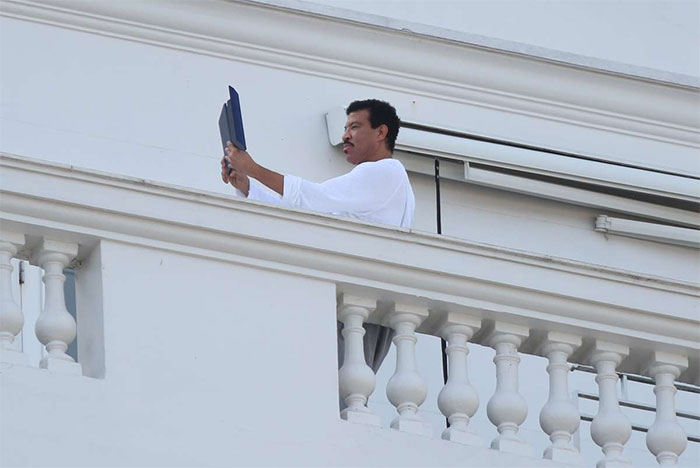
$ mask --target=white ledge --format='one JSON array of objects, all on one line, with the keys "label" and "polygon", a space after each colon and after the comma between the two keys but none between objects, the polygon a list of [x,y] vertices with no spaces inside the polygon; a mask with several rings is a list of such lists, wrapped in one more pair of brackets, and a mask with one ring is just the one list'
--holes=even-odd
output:
[{"label": "white ledge", "polygon": [[[340,291],[380,300],[399,300],[402,304],[464,312],[478,319],[496,319],[621,343],[633,348],[654,349],[697,357],[700,347],[696,331],[700,322],[700,287],[695,284],[436,235],[266,205],[216,193],[203,192],[0,153],[3,185],[0,189],[0,219],[4,228],[26,233],[29,242],[43,235],[81,244],[81,255],[102,239],[182,253],[333,282]],[[629,361],[624,370],[638,373],[641,363]],[[424,332],[433,332],[429,320],[422,325]]]}]

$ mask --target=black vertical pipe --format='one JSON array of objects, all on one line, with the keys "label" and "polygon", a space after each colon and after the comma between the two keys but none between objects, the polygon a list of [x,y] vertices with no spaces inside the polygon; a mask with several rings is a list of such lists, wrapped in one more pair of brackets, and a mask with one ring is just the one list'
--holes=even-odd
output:
[{"label": "black vertical pipe", "polygon": [[[436,215],[437,233],[442,235],[441,216],[440,180],[440,168],[439,159],[435,158],[435,176],[436,198]],[[448,367],[446,350],[447,344],[445,340],[441,338],[441,352],[442,360],[443,380],[445,385],[447,383],[448,375]],[[450,426],[449,422],[446,417],[446,427]]]},{"label": "black vertical pipe", "polygon": [[439,159],[435,158],[435,175],[436,197],[436,212],[437,220],[436,218],[437,226],[437,233],[442,235],[441,218],[441,209],[440,186],[440,168]]}]

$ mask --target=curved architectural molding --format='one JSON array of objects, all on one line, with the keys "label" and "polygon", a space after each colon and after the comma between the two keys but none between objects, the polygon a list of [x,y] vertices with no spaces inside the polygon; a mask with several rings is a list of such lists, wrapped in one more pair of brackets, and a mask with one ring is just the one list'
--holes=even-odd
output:
[{"label": "curved architectural molding", "polygon": [[529,57],[581,68],[657,82],[694,88],[700,88],[700,79],[694,76],[608,60],[550,48],[451,29],[446,29],[430,24],[425,24],[348,9],[344,6],[338,7],[332,4],[326,4],[303,0],[242,0],[251,3],[261,3],[299,12],[316,14],[322,17],[338,18],[362,24],[380,27],[401,32],[407,32],[420,36],[447,40],[471,46]]},{"label": "curved architectural molding", "polygon": [[[167,1],[91,2],[76,0],[5,0],[0,13],[6,16],[246,62],[396,90],[542,118],[693,147],[700,147],[700,136],[697,109],[700,98],[697,88],[649,81],[497,50],[332,18],[257,3],[222,1],[180,1],[175,4]],[[408,48],[412,50],[410,57],[403,52]]]},{"label": "curved architectural molding", "polygon": [[[173,251],[334,282],[343,291],[367,296],[451,311],[463,311],[484,319],[501,319],[579,335],[624,343],[632,348],[647,349],[652,342],[655,349],[691,356],[699,354],[697,335],[700,289],[698,285],[450,238],[249,202],[224,195],[197,191],[7,155],[0,156],[3,179],[0,216],[6,229],[21,230],[31,239],[50,234],[53,239],[80,243],[84,249],[103,239]],[[638,371],[636,362],[625,362],[625,371]]]}]

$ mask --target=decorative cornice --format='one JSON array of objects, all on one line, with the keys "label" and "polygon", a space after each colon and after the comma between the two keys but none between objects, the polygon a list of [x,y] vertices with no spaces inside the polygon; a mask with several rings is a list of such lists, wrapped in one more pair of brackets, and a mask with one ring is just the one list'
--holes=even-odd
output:
[{"label": "decorative cornice", "polygon": [[5,229],[26,233],[28,242],[44,234],[58,240],[78,242],[85,248],[101,240],[128,243],[334,282],[341,291],[381,300],[388,299],[444,311],[467,311],[476,318],[505,320],[541,328],[620,342],[635,348],[664,350],[691,356],[697,354],[700,344],[697,334],[700,290],[699,285],[456,239],[265,205],[214,193],[208,193],[3,154],[0,158],[3,182],[0,192],[0,218]]},{"label": "decorative cornice", "polygon": [[[434,246],[444,250],[481,256],[500,260],[511,261],[549,269],[574,272],[578,274],[676,292],[700,297],[700,285],[686,282],[561,258],[481,243],[458,238],[378,224],[341,217],[288,208],[283,209],[264,203],[246,200],[216,192],[209,192],[145,179],[78,167],[0,152],[0,168],[5,174],[12,168],[28,173],[35,173],[82,183],[98,185],[145,195],[151,195],[216,207],[232,208],[240,212],[262,213],[266,216],[302,223],[306,225],[329,226],[330,222],[335,229],[392,240],[408,240],[419,245]],[[0,192],[11,192],[6,183],[2,185]],[[95,208],[98,201],[94,200]]]},{"label": "decorative cornice", "polygon": [[648,81],[471,45],[327,17],[256,3],[213,0],[168,2],[163,0],[116,2],[93,2],[78,0],[3,0],[1,15],[167,47],[358,83],[489,108],[694,147],[700,146],[700,124],[697,113],[700,97],[696,88]]},{"label": "decorative cornice", "polygon": [[632,78],[690,88],[700,88],[700,79],[695,76],[661,70],[647,67],[628,64],[524,43],[423,24],[349,9],[328,4],[323,4],[302,0],[237,0],[274,6],[283,9],[330,18],[340,19],[369,26],[374,26],[427,38],[450,41],[469,46],[541,60],[621,76],[627,76]]}]

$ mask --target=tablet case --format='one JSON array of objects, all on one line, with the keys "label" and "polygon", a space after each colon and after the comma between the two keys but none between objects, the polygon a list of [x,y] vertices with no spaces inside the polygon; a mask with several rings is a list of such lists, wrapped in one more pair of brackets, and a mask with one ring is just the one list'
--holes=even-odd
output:
[{"label": "tablet case", "polygon": [[246,150],[246,144],[241,112],[239,95],[233,87],[229,86],[229,100],[223,105],[219,120],[219,125],[223,149],[225,149],[227,141],[231,141],[239,150]]}]

